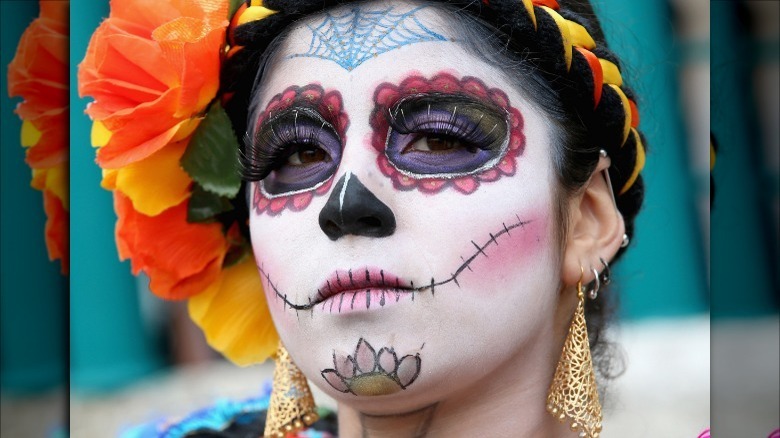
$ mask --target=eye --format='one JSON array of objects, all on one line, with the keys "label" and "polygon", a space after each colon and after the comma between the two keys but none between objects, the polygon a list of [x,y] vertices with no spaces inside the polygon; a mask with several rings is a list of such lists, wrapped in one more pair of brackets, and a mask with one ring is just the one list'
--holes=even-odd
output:
[{"label": "eye", "polygon": [[247,159],[256,170],[266,195],[272,198],[302,192],[316,188],[333,175],[341,158],[342,144],[340,137],[331,124],[324,120],[320,114],[311,109],[295,108],[281,113],[263,122],[253,140],[250,155]]},{"label": "eye", "polygon": [[450,151],[458,149],[463,149],[470,153],[477,153],[479,148],[473,145],[468,144],[453,136],[441,135],[428,135],[419,137],[407,146],[402,152],[404,154],[414,151],[423,152],[429,152],[433,153]]},{"label": "eye", "polygon": [[437,177],[451,177],[476,173],[496,165],[504,155],[508,147],[509,124],[507,112],[491,104],[479,101],[469,96],[433,94],[406,97],[391,108],[388,114],[389,128],[386,141],[385,153],[390,163],[400,171],[412,177],[424,178]]},{"label": "eye", "polygon": [[321,148],[309,145],[298,145],[297,150],[290,155],[287,160],[287,165],[294,166],[304,166],[322,162],[329,161],[330,158],[327,152]]}]

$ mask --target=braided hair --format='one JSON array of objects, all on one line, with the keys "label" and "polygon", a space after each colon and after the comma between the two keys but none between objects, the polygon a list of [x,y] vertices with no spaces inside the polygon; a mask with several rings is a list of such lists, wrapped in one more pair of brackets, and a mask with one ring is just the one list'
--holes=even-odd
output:
[{"label": "braided hair", "polygon": [[[560,188],[558,213],[561,220],[566,213],[562,201],[584,187],[598,164],[600,150],[605,150],[611,159],[609,174],[618,209],[623,216],[627,235],[633,235],[634,219],[642,204],[644,189],[640,173],[645,161],[644,137],[638,130],[639,118],[634,94],[623,81],[619,59],[607,47],[601,26],[588,0],[430,0],[432,6],[456,16],[460,25],[453,31],[462,33],[457,41],[475,55],[487,60],[517,78],[522,78],[525,87],[531,87],[531,98],[545,112],[556,127],[554,147],[554,165]],[[243,138],[247,127],[247,116],[253,88],[262,78],[266,64],[294,21],[332,7],[353,2],[349,0],[265,0],[262,5],[250,3],[241,7],[235,15],[229,36],[231,47],[222,72],[222,95],[230,98],[223,101],[238,138]],[[593,357],[599,374],[608,378],[619,374],[621,367],[614,368],[610,345],[601,336],[615,304],[610,294],[599,294],[597,298],[586,303],[586,313]],[[621,248],[615,257],[619,258],[627,248]]]}]

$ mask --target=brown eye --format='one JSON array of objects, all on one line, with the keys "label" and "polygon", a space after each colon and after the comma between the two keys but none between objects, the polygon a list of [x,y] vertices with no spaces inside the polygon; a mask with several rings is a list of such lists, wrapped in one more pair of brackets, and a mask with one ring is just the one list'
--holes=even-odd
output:
[{"label": "brown eye", "polygon": [[288,157],[287,164],[293,166],[303,166],[316,163],[323,162],[328,160],[328,154],[323,149],[313,146],[303,145],[298,148],[298,150]]},{"label": "brown eye", "polygon": [[426,152],[442,152],[459,149],[464,149],[470,152],[475,153],[477,149],[476,147],[464,143],[455,137],[447,136],[426,135],[428,136],[421,136],[406,147],[404,153],[413,151]]}]

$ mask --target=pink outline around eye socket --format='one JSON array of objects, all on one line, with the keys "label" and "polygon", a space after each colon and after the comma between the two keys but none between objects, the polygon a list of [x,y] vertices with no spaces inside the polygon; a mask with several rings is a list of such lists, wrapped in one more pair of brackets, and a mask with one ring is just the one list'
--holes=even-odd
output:
[{"label": "pink outline around eye socket", "polygon": [[[313,107],[330,123],[335,127],[341,139],[343,145],[346,141],[346,131],[349,124],[349,118],[343,110],[343,102],[339,91],[331,91],[325,92],[319,84],[309,84],[302,87],[296,86],[291,86],[271,99],[264,112],[255,125],[255,129],[273,113],[289,107],[297,102],[304,102]],[[271,198],[266,197],[260,188],[261,182],[254,183],[252,205],[257,214],[265,213],[272,216],[276,215],[286,209],[293,211],[300,211],[308,207],[315,195],[320,196],[328,192],[332,184],[333,178],[332,175],[324,184],[310,190],[289,195],[278,196]]]},{"label": "pink outline around eye socket", "polygon": [[[395,188],[404,191],[416,189],[426,193],[437,193],[450,187],[464,194],[474,193],[481,183],[496,181],[501,177],[514,175],[518,156],[522,155],[525,146],[524,123],[520,111],[510,106],[509,100],[505,93],[497,88],[489,89],[478,78],[466,77],[460,80],[447,73],[440,73],[429,80],[421,76],[411,76],[398,85],[383,83],[377,89],[374,96],[375,108],[371,116],[372,138],[372,145],[378,153],[377,164],[382,173],[391,179]],[[508,111],[510,119],[510,132],[509,147],[507,153],[497,165],[478,174],[461,176],[449,179],[443,178],[413,178],[403,174],[390,163],[384,152],[389,125],[386,116],[390,108],[403,97],[415,94],[433,92],[460,94],[465,94],[490,101]]]}]

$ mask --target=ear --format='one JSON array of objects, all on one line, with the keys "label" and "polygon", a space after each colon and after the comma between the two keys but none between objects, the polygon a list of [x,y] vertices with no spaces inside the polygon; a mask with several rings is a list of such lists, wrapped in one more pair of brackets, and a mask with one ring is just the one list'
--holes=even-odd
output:
[{"label": "ear", "polygon": [[625,230],[624,220],[617,208],[611,186],[608,181],[607,170],[611,160],[603,153],[596,168],[582,191],[571,199],[568,206],[568,234],[564,249],[562,280],[565,286],[573,286],[580,280],[585,284],[594,279],[593,268],[600,272],[603,268],[599,257],[609,262],[619,250]]}]

